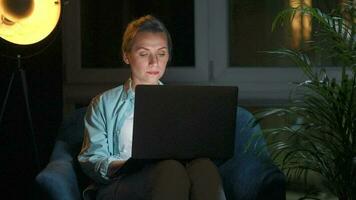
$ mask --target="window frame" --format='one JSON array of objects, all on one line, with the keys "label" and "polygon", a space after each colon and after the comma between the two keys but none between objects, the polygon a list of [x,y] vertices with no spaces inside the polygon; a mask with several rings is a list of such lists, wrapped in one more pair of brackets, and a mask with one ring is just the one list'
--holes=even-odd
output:
[{"label": "window frame", "polygon": [[[62,28],[63,42],[63,47],[64,51],[63,56],[63,61],[65,68],[66,84],[110,84],[124,81],[130,76],[130,71],[128,68],[102,69],[90,69],[82,66],[81,57],[81,31],[80,26],[81,22],[80,15],[80,0],[78,1],[73,1],[66,5],[63,11],[63,24]],[[195,66],[169,66],[163,80],[169,82],[185,83],[186,82],[204,82],[208,81],[208,72],[205,66],[209,65],[207,60],[208,54],[208,34],[202,34],[202,32],[207,32],[208,28],[207,15],[208,15],[207,10],[208,3],[204,0],[194,0],[195,13],[194,18],[195,24]],[[121,59],[119,55],[117,59]]]},{"label": "window frame", "polygon": [[[282,103],[286,103],[289,99],[291,90],[296,86],[291,83],[305,80],[305,78],[301,71],[298,67],[268,67],[258,66],[254,67],[238,66],[229,66],[229,48],[228,43],[229,39],[228,14],[228,0],[219,1],[209,0],[210,23],[209,27],[210,39],[209,37],[210,45],[215,48],[209,48],[209,56],[213,65],[214,72],[212,82],[216,85],[235,85],[239,86],[239,99],[243,101],[245,105],[252,105],[269,106],[278,105]],[[340,73],[340,67],[327,67],[327,72],[330,77],[339,77]]]}]

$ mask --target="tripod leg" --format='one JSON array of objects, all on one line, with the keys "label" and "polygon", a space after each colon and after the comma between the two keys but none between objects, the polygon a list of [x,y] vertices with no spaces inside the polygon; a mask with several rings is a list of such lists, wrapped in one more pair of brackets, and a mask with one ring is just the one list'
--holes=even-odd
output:
[{"label": "tripod leg", "polygon": [[6,107],[9,96],[12,86],[13,81],[15,76],[15,72],[13,72],[10,80],[6,94],[2,107],[0,115],[0,124],[1,126],[2,122],[3,117]]},{"label": "tripod leg", "polygon": [[28,96],[28,90],[26,77],[25,72],[24,70],[20,68],[19,71],[20,71],[22,83],[26,106],[27,114],[30,126],[30,135],[32,142],[32,144],[34,151],[35,162],[37,167],[38,172],[39,172],[41,168],[40,165],[39,153],[38,152],[37,145],[34,132],[32,118],[31,113]]}]

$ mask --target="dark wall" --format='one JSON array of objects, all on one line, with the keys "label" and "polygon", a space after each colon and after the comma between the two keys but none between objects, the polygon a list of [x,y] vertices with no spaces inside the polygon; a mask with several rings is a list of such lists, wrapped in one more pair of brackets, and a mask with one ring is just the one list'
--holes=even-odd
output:
[{"label": "dark wall", "polygon": [[[25,70],[27,78],[30,108],[32,112],[32,116],[34,131],[40,158],[40,167],[43,168],[48,161],[53,145],[56,134],[62,118],[62,76],[63,72],[62,63],[62,51],[60,29],[60,24],[51,35],[41,42],[37,44],[24,47],[13,45],[1,39],[0,44],[0,112],[2,108],[8,85],[13,71],[16,71],[17,63],[16,59],[10,58],[8,56],[15,57],[18,51],[24,56],[28,56],[37,52],[41,52],[29,58],[22,59],[22,65]],[[38,172],[35,161],[34,152],[31,140],[29,121],[27,117],[25,102],[20,74],[16,73],[6,108],[4,113],[2,122],[0,122],[0,157],[1,161],[0,172],[2,197],[7,196],[3,199],[38,199],[34,185],[34,178]]]}]

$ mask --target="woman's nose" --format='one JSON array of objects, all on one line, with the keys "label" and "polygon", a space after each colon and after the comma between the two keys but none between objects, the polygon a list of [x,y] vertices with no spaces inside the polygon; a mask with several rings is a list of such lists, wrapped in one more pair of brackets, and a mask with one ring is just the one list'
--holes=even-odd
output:
[{"label": "woman's nose", "polygon": [[149,59],[149,63],[151,66],[155,66],[158,65],[158,57],[154,55],[151,55]]}]

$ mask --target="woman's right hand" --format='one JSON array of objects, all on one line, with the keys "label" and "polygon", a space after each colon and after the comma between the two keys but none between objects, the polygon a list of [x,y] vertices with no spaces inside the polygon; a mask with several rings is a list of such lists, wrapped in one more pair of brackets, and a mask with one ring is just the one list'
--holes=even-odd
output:
[{"label": "woman's right hand", "polygon": [[110,178],[115,176],[116,172],[124,165],[127,160],[115,160],[117,161],[113,161],[109,164],[108,175]]}]

